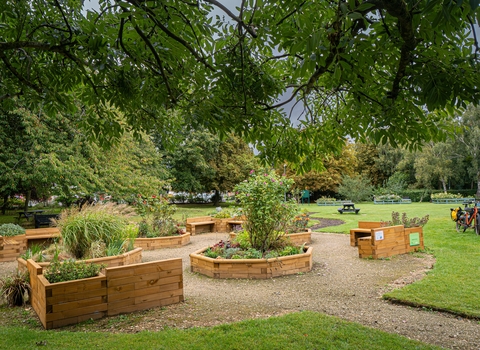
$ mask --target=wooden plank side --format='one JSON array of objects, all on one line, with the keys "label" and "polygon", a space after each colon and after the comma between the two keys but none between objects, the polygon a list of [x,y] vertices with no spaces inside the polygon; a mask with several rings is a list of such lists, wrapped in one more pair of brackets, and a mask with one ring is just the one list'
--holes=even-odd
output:
[{"label": "wooden plank side", "polygon": [[67,310],[84,308],[87,307],[96,305],[101,304],[106,302],[106,293],[104,296],[100,296],[84,299],[80,299],[68,302],[58,303],[51,304],[52,308],[52,313],[55,313]]},{"label": "wooden plank side", "polygon": [[103,303],[96,305],[92,305],[76,309],[65,310],[60,312],[54,313],[46,313],[47,322],[70,318],[99,312],[106,312],[108,308],[107,303]]},{"label": "wooden plank side", "polygon": [[153,274],[139,275],[128,278],[114,278],[108,279],[108,287],[116,287],[133,283],[142,283],[153,284],[157,283],[162,284],[166,284],[170,283],[172,277],[174,282],[181,274],[182,270],[181,269],[171,272],[166,271],[162,272],[158,272]]},{"label": "wooden plank side", "polygon": [[57,294],[55,296],[47,297],[46,300],[46,305],[52,305],[71,302],[78,300],[88,299],[91,298],[105,296],[109,293],[108,292],[105,286],[102,288],[80,292],[73,293]]},{"label": "wooden plank side", "polygon": [[54,283],[47,286],[47,290],[51,290],[51,296],[53,296],[71,293],[77,293],[87,291],[93,291],[99,289],[106,288],[106,277],[103,275],[95,277],[89,278],[72,281]]}]

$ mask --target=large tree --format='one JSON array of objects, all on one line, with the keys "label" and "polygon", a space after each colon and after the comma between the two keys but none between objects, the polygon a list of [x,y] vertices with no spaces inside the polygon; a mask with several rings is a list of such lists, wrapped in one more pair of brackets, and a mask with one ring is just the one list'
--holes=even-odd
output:
[{"label": "large tree", "polygon": [[[156,128],[165,135],[163,141],[170,141],[182,124],[206,127],[222,134],[233,131],[249,142],[255,142],[269,164],[276,160],[294,162],[303,170],[327,153],[340,150],[345,136],[413,147],[443,136],[449,119],[443,109],[453,115],[455,109],[469,102],[477,103],[480,97],[479,46],[474,30],[480,18],[479,1],[394,0],[278,1],[242,0],[235,9],[229,9],[217,0],[170,1],[100,0],[100,13],[81,12],[82,0],[2,0],[0,12],[2,30],[0,34],[0,99],[5,107],[13,108],[20,99],[33,106],[40,104],[46,112],[82,110],[84,124],[103,140],[118,139],[120,133],[127,128]],[[183,118],[173,118],[169,110],[183,108]],[[127,124],[115,114],[122,110]],[[288,102],[299,108],[301,113],[296,113]]]},{"label": "large tree", "polygon": [[471,105],[467,109],[458,119],[459,125],[457,131],[455,140],[461,147],[455,149],[457,157],[459,157],[463,160],[467,170],[467,173],[477,187],[476,197],[480,199],[480,108]]},{"label": "large tree", "polygon": [[48,116],[40,112],[34,113],[21,108],[13,112],[0,113],[0,194],[6,203],[9,196],[18,193],[27,194],[26,207],[32,192],[40,199],[53,195],[59,196],[63,202],[69,204],[80,196],[90,196],[97,192],[107,193],[117,199],[127,199],[138,192],[159,193],[165,185],[165,180],[168,176],[165,168],[161,162],[161,156],[149,138],[144,135],[134,140],[132,133],[125,133],[118,144],[107,150],[88,142],[77,126],[78,117],[61,115]]}]

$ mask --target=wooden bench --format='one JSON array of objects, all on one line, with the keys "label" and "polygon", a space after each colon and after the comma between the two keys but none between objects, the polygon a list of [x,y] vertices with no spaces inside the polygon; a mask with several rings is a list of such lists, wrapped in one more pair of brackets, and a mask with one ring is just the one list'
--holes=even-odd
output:
[{"label": "wooden bench", "polygon": [[193,236],[198,233],[213,232],[215,231],[215,222],[212,217],[208,216],[204,216],[202,217],[187,218],[186,223],[186,231],[190,233],[192,237]]},{"label": "wooden bench", "polygon": [[39,228],[42,226],[52,227],[52,219],[56,220],[59,218],[59,214],[36,214],[34,217],[35,224],[35,228]]},{"label": "wooden bench", "polygon": [[48,228],[30,229],[26,229],[25,231],[25,235],[27,240],[55,238],[59,238],[60,236],[60,230],[56,227],[50,227]]},{"label": "wooden bench", "polygon": [[367,237],[371,235],[371,229],[373,228],[377,228],[382,227],[384,223],[380,221],[359,221],[358,224],[358,228],[351,229],[350,232],[350,245],[354,247],[358,246],[358,238],[363,237]]},{"label": "wooden bench", "polygon": [[376,228],[371,228],[371,236],[362,237],[358,238],[358,250],[360,258],[372,258],[374,259],[385,258],[396,255],[403,254],[421,249],[424,249],[423,238],[423,227],[405,228],[401,225]]}]

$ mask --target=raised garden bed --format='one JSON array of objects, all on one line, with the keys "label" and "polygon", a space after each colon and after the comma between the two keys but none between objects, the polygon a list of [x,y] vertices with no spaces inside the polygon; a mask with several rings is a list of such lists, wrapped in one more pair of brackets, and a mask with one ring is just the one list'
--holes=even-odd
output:
[{"label": "raised garden bed", "polygon": [[14,261],[26,251],[33,243],[37,244],[41,244],[46,242],[50,242],[54,239],[60,237],[60,232],[58,228],[51,227],[53,228],[26,229],[25,234],[9,237],[4,237],[0,236],[0,262]]},{"label": "raised garden bed", "polygon": [[182,259],[171,259],[118,267],[108,267],[96,277],[64,282],[54,283],[49,283],[43,275],[43,267],[30,259],[27,262],[32,290],[31,295],[31,304],[45,329],[50,329],[78,323],[90,319],[98,319],[104,317],[178,303],[184,300],[183,284]]},{"label": "raised garden bed", "polygon": [[411,199],[397,199],[399,200],[391,199],[380,199],[378,200],[374,199],[374,204],[410,204],[412,203]]},{"label": "raised garden bed", "polygon": [[134,244],[135,247],[141,248],[145,250],[152,250],[165,248],[169,248],[180,247],[186,245],[190,243],[190,238],[191,234],[187,232],[185,234],[165,237],[145,238],[136,238]]},{"label": "raised garden bed", "polygon": [[[136,248],[120,255],[112,256],[91,259],[81,260],[78,261],[89,263],[104,264],[108,267],[113,267],[129,265],[139,263],[142,261],[142,248]],[[18,269],[23,272],[27,267],[27,261],[21,257],[17,259],[18,265]],[[51,263],[47,262],[38,262],[37,264],[42,267],[46,267]]]},{"label": "raised garden bed", "polygon": [[460,203],[463,203],[461,204],[468,203],[475,203],[475,198],[435,198],[437,199],[432,199],[432,203],[437,204]]},{"label": "raised garden bed", "polygon": [[202,253],[209,249],[207,247],[190,254],[190,259],[191,271],[196,272],[214,278],[237,278],[260,279],[266,279],[274,277],[289,275],[311,271],[313,264],[312,259],[313,247],[305,247],[306,251],[302,254],[293,255],[267,259],[215,259],[204,256]]}]

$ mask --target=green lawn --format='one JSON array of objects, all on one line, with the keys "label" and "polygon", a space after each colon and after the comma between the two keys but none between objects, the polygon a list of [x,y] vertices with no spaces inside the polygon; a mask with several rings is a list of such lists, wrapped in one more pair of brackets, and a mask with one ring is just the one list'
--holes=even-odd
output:
[{"label": "green lawn", "polygon": [[345,225],[319,229],[319,231],[328,232],[349,233],[349,229],[357,226],[359,220],[371,221],[390,220],[392,211],[403,212],[407,213],[408,217],[430,215],[430,220],[424,228],[424,241],[426,250],[434,255],[436,259],[435,267],[423,280],[387,294],[385,297],[406,302],[415,305],[422,305],[428,308],[451,311],[466,316],[480,317],[480,294],[478,290],[480,278],[480,236],[476,235],[472,229],[468,229],[463,233],[456,233],[454,222],[450,218],[450,209],[456,205],[448,204],[416,203],[397,205],[375,205],[371,203],[362,203],[355,206],[361,209],[358,215],[349,213],[339,214],[336,207],[326,207],[309,204],[301,206],[316,214],[310,215],[316,217],[333,218],[345,220]]},{"label": "green lawn", "polygon": [[387,349],[391,350],[416,349],[440,349],[436,347],[423,344],[398,335],[392,334],[369,328],[333,317],[313,312],[300,312],[280,317],[258,320],[253,320],[207,328],[194,328],[186,330],[176,330],[172,329],[158,332],[142,332],[135,334],[121,334],[86,332],[40,331],[19,327],[0,327],[0,349],[37,349],[43,346],[49,349],[159,349],[175,350],[180,349],[203,349],[207,350],[220,349],[287,349],[291,350],[316,349]]}]

